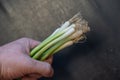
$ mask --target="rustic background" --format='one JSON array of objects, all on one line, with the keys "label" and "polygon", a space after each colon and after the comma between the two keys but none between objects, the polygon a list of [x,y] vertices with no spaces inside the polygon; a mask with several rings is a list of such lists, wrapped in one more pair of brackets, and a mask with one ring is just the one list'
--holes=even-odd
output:
[{"label": "rustic background", "polygon": [[76,44],[59,52],[59,54],[55,55],[54,59],[53,66],[55,70],[55,74],[53,78],[49,79],[42,78],[44,79],[42,80],[120,80],[120,34],[120,0],[0,0],[0,45],[4,44],[22,37],[29,37],[38,40],[42,41],[43,40],[65,21],[72,17],[75,14],[80,11],[85,19],[88,21],[91,28],[91,33],[90,31],[87,35],[88,38],[86,42],[81,44]]}]

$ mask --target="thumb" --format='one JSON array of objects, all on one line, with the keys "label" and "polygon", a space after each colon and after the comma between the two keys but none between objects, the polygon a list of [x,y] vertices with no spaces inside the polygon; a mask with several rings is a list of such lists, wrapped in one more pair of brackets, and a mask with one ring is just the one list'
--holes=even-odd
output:
[{"label": "thumb", "polygon": [[46,62],[36,61],[38,60],[30,59],[32,60],[28,60],[30,61],[28,66],[27,64],[26,67],[27,65],[26,70],[27,72],[25,73],[30,74],[36,74],[36,73],[41,75],[45,77],[51,77],[53,74],[53,70],[50,64]]}]

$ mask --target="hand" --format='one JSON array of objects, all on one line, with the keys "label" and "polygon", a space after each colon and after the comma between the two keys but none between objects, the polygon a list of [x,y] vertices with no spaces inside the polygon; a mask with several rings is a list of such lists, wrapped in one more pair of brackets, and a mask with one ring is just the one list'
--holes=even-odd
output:
[{"label": "hand", "polygon": [[45,77],[51,77],[53,74],[53,70],[50,64],[52,63],[52,58],[50,58],[43,62],[35,60],[29,57],[30,49],[34,48],[35,46],[39,44],[39,42],[31,39],[26,38],[22,38],[22,39],[17,40],[5,45],[1,47],[0,48],[0,80],[9,80],[16,79],[22,77],[22,80],[38,80],[36,79],[44,76]]}]

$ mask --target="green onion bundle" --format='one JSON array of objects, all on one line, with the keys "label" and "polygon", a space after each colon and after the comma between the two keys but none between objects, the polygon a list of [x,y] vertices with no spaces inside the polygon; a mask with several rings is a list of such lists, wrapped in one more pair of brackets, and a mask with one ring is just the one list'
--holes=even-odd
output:
[{"label": "green onion bundle", "polygon": [[[73,44],[78,42],[79,41],[84,39],[85,37],[86,39],[85,34],[86,33],[89,31],[90,31],[90,29],[88,25],[87,21],[84,20],[80,14],[81,13],[78,13],[69,20],[65,22],[62,26],[57,29],[47,38],[41,43],[30,52],[30,56],[34,59],[38,60],[43,61],[49,57],[50,56],[67,47]],[[16,80],[22,80],[20,79],[22,78],[18,79]]]},{"label": "green onion bundle", "polygon": [[38,60],[43,61],[50,56],[67,47],[73,44],[74,43],[76,43],[81,40],[85,38],[85,33],[89,31],[91,29],[88,26],[87,20],[86,22],[81,16],[80,13],[78,13],[69,20],[65,22],[62,26],[57,29],[47,38],[41,43],[30,52],[30,56],[34,59]]}]

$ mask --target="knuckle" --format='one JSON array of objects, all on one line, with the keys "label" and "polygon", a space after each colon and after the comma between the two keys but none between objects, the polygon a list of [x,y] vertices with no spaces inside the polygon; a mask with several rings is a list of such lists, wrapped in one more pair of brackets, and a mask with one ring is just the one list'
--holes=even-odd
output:
[{"label": "knuckle", "polygon": [[52,70],[51,69],[51,65],[47,63],[46,62],[45,68],[46,66],[46,74],[49,75],[50,74]]}]

